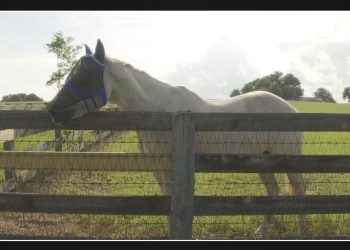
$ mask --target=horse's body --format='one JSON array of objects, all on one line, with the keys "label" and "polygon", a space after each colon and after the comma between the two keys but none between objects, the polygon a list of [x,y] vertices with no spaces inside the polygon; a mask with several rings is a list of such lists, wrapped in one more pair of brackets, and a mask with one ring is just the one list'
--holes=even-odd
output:
[{"label": "horse's body", "polygon": [[[240,113],[297,113],[296,109],[282,99],[270,93],[262,91],[252,92],[234,97],[226,101],[206,101],[185,87],[174,87],[156,79],[144,72],[136,69],[130,65],[115,59],[105,57],[105,67],[103,73],[103,81],[107,99],[111,102],[116,102],[120,111],[157,111],[174,112],[178,111]],[[301,154],[303,136],[301,132],[196,132],[196,152],[205,153],[259,154],[283,154],[296,155]],[[140,151],[154,153],[171,153],[170,143],[171,137],[170,132],[138,131]],[[305,195],[306,185],[302,175],[295,173],[287,173],[291,189],[291,193],[295,195]],[[273,196],[278,195],[279,190],[277,181],[274,174],[260,174],[260,177],[266,188],[267,194]],[[161,187],[162,192],[165,196],[170,194],[170,172],[154,172]],[[266,215],[260,229],[264,232],[271,219],[271,215]],[[300,216],[300,229],[303,229],[304,215]]]}]

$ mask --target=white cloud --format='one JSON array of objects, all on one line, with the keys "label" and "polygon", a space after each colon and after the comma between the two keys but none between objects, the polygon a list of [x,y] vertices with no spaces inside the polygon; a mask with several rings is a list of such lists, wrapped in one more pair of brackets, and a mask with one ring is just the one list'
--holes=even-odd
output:
[{"label": "white cloud", "polygon": [[230,39],[226,37],[222,37],[209,46],[208,50],[205,53],[198,61],[178,64],[174,72],[170,73],[166,78],[166,81],[174,85],[185,85],[197,93],[204,98],[210,99],[213,98],[228,98],[231,92],[235,88],[240,88],[254,77],[258,77],[259,75],[255,68],[249,61],[244,51],[241,50],[233,45]]},{"label": "white cloud", "polygon": [[334,98],[339,102],[343,102],[342,97],[342,92],[346,86],[350,86],[350,41],[332,42],[325,40],[314,41],[314,42],[295,44],[291,44],[287,46],[283,46],[282,52],[288,60],[287,66],[288,64],[287,70],[295,74],[299,77],[305,88],[305,95],[313,95],[313,93],[317,88],[322,87],[330,90]]}]

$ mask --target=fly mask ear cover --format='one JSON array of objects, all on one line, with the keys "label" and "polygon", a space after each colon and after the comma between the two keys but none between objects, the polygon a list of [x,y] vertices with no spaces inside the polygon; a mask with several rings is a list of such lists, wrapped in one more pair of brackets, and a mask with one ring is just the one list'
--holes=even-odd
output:
[{"label": "fly mask ear cover", "polygon": [[[80,100],[80,101],[64,111],[71,113],[71,118],[73,119],[81,116],[87,113],[98,109],[105,105],[107,101],[106,93],[103,81],[103,73],[105,68],[105,64],[100,63],[93,55],[86,55],[80,59],[67,78],[64,86],[63,91],[67,91],[71,93],[74,97]],[[81,67],[85,67],[82,71]]]}]

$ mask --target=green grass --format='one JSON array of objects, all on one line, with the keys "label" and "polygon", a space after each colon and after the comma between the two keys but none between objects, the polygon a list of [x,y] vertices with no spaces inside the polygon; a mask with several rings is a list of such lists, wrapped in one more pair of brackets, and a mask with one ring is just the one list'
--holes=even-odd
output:
[{"label": "green grass", "polygon": [[350,113],[350,104],[341,104],[313,102],[304,102],[294,101],[290,101],[288,102],[300,111],[298,112],[305,113]]},{"label": "green grass", "polygon": [[[81,171],[61,174],[48,190],[40,191],[51,194],[60,194],[83,195],[81,194],[126,196],[143,195],[160,195],[160,190],[153,173],[105,172],[96,172]],[[166,238],[168,234],[167,218],[163,216],[122,216],[88,215],[68,215],[72,225],[63,230],[71,230],[70,235],[93,237],[124,238]],[[195,195],[235,196],[240,195],[266,195],[265,190],[257,174],[203,174],[195,173]],[[193,227],[193,238],[259,238],[254,233],[263,217],[259,216],[195,216]],[[335,155],[339,154],[346,155],[350,153],[350,133],[340,132],[306,132],[304,136],[303,154],[315,154],[319,155],[328,154]],[[308,215],[307,231],[306,237],[311,238],[326,235],[330,236],[343,235],[350,235],[350,215],[336,215]],[[308,184],[308,193],[324,195],[348,194],[350,189],[350,174],[304,174]],[[298,238],[297,229],[298,216],[294,215],[275,216],[275,221],[268,231],[270,237]],[[350,105],[344,104],[311,103],[305,102],[289,102],[301,112],[312,113],[350,113]],[[122,134],[116,142],[106,143],[100,151],[119,152],[139,152],[136,132],[130,131]],[[27,141],[52,140],[54,134],[44,134],[22,139],[23,148],[28,147]],[[277,178],[281,188],[281,195],[288,195],[285,174],[277,174]],[[88,140],[94,135],[88,134],[82,140]],[[61,226],[60,221],[55,224],[56,229]],[[55,235],[56,230],[52,229],[52,234]]]}]

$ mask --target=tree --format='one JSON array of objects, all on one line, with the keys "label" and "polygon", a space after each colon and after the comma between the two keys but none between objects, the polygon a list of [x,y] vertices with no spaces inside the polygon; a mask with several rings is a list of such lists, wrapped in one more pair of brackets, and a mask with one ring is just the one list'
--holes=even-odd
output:
[{"label": "tree", "polygon": [[245,84],[241,90],[241,93],[247,93],[253,91],[262,90],[267,91],[279,96],[284,99],[289,100],[299,99],[303,94],[303,90],[301,87],[301,83],[298,78],[291,74],[287,74],[283,76],[282,72],[277,71],[269,75],[256,79],[249,83]]},{"label": "tree", "polygon": [[321,98],[322,100],[322,101],[331,103],[335,103],[337,102],[333,99],[332,95],[327,89],[323,88],[319,88],[315,91],[314,96],[317,98]]},{"label": "tree", "polygon": [[346,100],[347,99],[349,103],[350,101],[350,87],[346,87],[343,92],[343,99]]},{"label": "tree", "polygon": [[52,73],[49,80],[45,83],[49,86],[56,85],[58,90],[63,86],[62,81],[64,78],[71,70],[77,61],[77,57],[82,47],[83,46],[77,45],[79,46],[73,45],[74,38],[70,37],[71,36],[65,37],[62,32],[58,31],[53,34],[53,38],[51,42],[46,44],[46,48],[47,48],[49,52],[56,54],[56,60],[57,70]]},{"label": "tree", "polygon": [[241,93],[239,89],[235,89],[231,92],[230,97],[233,97],[241,94]]},{"label": "tree", "polygon": [[292,74],[287,74],[283,76],[281,80],[282,81],[281,90],[281,97],[287,100],[300,99],[301,96],[303,96],[303,89],[301,89],[301,83],[297,77],[296,77]]},{"label": "tree", "polygon": [[28,94],[23,93],[19,93],[17,94],[12,94],[6,95],[2,97],[2,102],[17,102],[40,101],[44,101],[43,99],[32,93],[27,95]]}]

